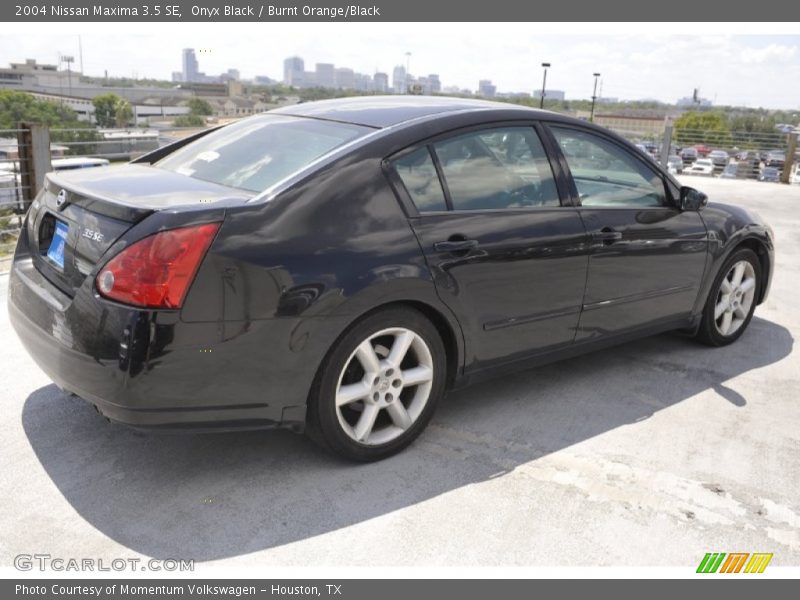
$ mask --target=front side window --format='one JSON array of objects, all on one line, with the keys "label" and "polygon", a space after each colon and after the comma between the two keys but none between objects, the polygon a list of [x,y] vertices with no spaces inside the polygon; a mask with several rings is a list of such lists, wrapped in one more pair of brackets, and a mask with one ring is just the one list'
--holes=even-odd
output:
[{"label": "front side window", "polygon": [[650,207],[667,205],[664,182],[655,172],[625,150],[615,144],[589,132],[565,128],[551,127],[552,131],[565,157],[583,206],[634,207]]},{"label": "front side window", "polygon": [[278,115],[263,115],[243,120],[210,133],[163,158],[154,166],[202,180],[255,192],[261,192],[296,172],[337,147],[368,133],[373,129],[357,125]]},{"label": "front side window", "polygon": [[560,202],[551,167],[538,136],[532,127],[506,127],[476,131],[438,142],[433,144],[450,196],[454,210],[476,210],[558,206]]}]

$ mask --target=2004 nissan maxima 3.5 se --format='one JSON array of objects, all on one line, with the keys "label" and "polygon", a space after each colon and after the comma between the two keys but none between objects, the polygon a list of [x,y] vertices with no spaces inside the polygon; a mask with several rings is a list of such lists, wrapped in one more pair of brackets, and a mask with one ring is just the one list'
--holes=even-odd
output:
[{"label": "2004 nissan maxima 3.5 se", "polygon": [[768,290],[774,264],[772,232],[759,218],[738,207],[707,203],[704,194],[679,184],[667,172],[626,141],[602,128],[560,115],[503,104],[447,98],[373,97],[319,102],[286,107],[180,141],[122,167],[50,175],[30,208],[14,259],[9,288],[11,320],[28,351],[58,386],[91,402],[109,419],[139,427],[222,429],[281,426],[306,431],[320,444],[348,458],[373,461],[401,450],[424,429],[444,391],[502,372],[544,363],[646,335],[680,328],[715,346],[726,345],[741,336]]}]

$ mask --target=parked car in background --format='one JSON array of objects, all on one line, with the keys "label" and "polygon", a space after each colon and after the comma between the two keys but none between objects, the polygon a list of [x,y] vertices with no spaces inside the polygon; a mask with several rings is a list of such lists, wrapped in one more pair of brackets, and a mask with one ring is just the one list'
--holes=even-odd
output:
[{"label": "parked car in background", "polygon": [[740,179],[755,178],[758,176],[759,168],[746,161],[735,161],[737,162],[732,162],[725,166],[720,176],[722,178],[733,178]]},{"label": "parked car in background", "polygon": [[685,174],[707,176],[713,176],[714,172],[714,164],[710,159],[704,158],[699,158],[687,169],[684,170]]},{"label": "parked car in background", "polygon": [[712,150],[712,149],[704,144],[698,144],[694,146],[694,147],[700,157],[707,157],[708,155]]},{"label": "parked car in background", "polygon": [[758,181],[769,182],[780,182],[780,171],[775,167],[764,167],[761,171],[758,177]]},{"label": "parked car in background", "polygon": [[682,159],[679,155],[672,155],[668,157],[667,165],[669,169],[674,170],[675,174],[681,174],[684,168],[684,163]]},{"label": "parked car in background", "polygon": [[800,184],[800,164],[797,163],[793,165],[789,180],[791,184]]},{"label": "parked car in background", "polygon": [[766,167],[774,167],[782,169],[785,164],[785,153],[781,151],[772,151],[768,152],[764,161]]},{"label": "parked car in background", "polygon": [[760,162],[761,158],[759,152],[750,150],[746,150],[744,151],[739,151],[735,156],[736,160],[743,161]]},{"label": "parked car in background", "polygon": [[699,156],[699,155],[696,149],[692,147],[688,147],[681,149],[680,154],[684,164],[690,164],[694,162]]},{"label": "parked car in background", "polygon": [[[574,356],[665,331],[680,330],[713,347],[734,343],[746,330],[756,307],[766,299],[775,260],[770,226],[742,206],[710,203],[701,191],[682,185],[623,138],[604,128],[562,115],[508,104],[445,97],[381,96],[301,103],[243,119],[162,148],[122,166],[49,173],[25,218],[7,284],[9,318],[28,352],[58,387],[88,400],[109,420],[158,430],[285,428],[305,432],[323,447],[351,459],[371,462],[401,451],[425,429],[445,391],[489,378]],[[762,351],[751,338],[740,354]]]},{"label": "parked car in background", "polygon": [[722,168],[727,165],[729,160],[729,156],[727,152],[722,150],[713,150],[708,154],[708,158],[711,160],[715,167]]},{"label": "parked car in background", "polygon": [[53,159],[51,161],[52,170],[56,171],[62,171],[89,168],[105,167],[110,164],[109,160],[100,158],[76,157],[69,157],[65,158]]}]

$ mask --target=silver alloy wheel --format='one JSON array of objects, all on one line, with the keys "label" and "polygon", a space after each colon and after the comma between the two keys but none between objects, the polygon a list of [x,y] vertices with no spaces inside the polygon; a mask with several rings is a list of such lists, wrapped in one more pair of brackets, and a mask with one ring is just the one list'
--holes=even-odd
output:
[{"label": "silver alloy wheel", "polygon": [[741,260],[734,264],[723,279],[718,290],[714,313],[714,318],[716,329],[722,336],[729,336],[735,333],[744,323],[751,309],[754,299],[756,287],[756,275],[752,264],[746,260]]},{"label": "silver alloy wheel", "polygon": [[373,334],[356,348],[348,359],[338,379],[335,398],[337,417],[344,432],[356,442],[366,445],[384,444],[397,438],[412,426],[424,409],[430,397],[434,374],[433,361],[430,349],[421,336],[407,328],[396,327],[385,329]]}]

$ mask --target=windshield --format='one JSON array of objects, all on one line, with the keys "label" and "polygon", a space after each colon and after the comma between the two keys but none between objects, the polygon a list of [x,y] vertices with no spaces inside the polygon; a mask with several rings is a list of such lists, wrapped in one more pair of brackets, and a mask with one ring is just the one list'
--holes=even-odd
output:
[{"label": "windshield", "polygon": [[240,121],[222,128],[203,137],[172,153],[157,163],[157,167],[202,180],[255,192],[261,192],[339,146],[368,133],[373,129],[357,125],[278,115],[264,115]]}]

